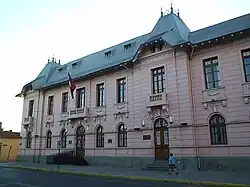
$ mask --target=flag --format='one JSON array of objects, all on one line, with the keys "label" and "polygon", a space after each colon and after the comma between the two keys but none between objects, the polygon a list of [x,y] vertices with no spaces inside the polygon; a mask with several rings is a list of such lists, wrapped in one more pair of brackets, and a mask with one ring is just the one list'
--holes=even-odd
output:
[{"label": "flag", "polygon": [[74,91],[76,88],[75,82],[73,81],[69,72],[68,73],[68,82],[71,94],[72,99],[74,99]]}]

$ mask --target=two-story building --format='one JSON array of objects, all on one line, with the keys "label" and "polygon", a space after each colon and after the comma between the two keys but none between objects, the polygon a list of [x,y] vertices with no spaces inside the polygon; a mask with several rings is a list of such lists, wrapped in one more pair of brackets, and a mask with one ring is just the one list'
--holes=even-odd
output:
[{"label": "two-story building", "polygon": [[[48,61],[41,73],[32,81],[24,86],[19,96],[24,98],[21,136],[22,140],[19,153],[19,160],[43,161],[48,155],[56,154],[60,145],[61,151],[74,151],[84,155],[88,163],[118,165],[129,167],[143,167],[155,161],[167,159],[170,152],[174,153],[185,168],[194,169],[211,169],[222,168],[248,170],[247,166],[250,162],[250,57],[250,14],[249,14],[192,32],[177,14],[172,11],[168,14],[161,15],[153,30],[149,33],[62,65],[53,59]],[[70,94],[68,83],[68,71],[77,85],[73,100]]]}]

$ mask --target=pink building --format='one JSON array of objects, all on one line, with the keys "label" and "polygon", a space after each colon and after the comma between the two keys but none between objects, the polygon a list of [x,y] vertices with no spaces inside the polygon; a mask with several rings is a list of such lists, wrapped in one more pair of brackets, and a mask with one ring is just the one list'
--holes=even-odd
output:
[{"label": "pink building", "polygon": [[[20,150],[19,155],[19,160],[39,161],[43,162],[46,158],[58,152],[57,143],[61,143],[61,151],[65,152],[70,151],[84,155],[89,164],[100,164],[119,165],[125,167],[147,167],[159,166],[160,161],[167,159],[170,152],[174,153],[181,162],[182,168],[193,169],[210,169],[249,170],[250,158],[250,52],[250,13],[243,16],[192,32],[188,28],[179,16],[171,11],[168,15],[162,15],[151,32],[98,52],[62,65],[53,59],[48,62],[37,78],[24,86],[22,92],[17,96],[22,96],[24,100]],[[68,86],[68,71],[77,85],[72,99]]]}]

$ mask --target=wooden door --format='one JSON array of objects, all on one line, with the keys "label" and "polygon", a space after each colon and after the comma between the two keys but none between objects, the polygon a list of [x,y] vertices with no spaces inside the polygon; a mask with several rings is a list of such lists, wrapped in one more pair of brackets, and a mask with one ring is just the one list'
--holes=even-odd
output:
[{"label": "wooden door", "polygon": [[76,154],[84,156],[85,154],[85,130],[83,126],[79,126],[77,129],[76,134]]},{"label": "wooden door", "polygon": [[155,146],[155,159],[158,160],[163,160],[168,159],[169,153],[169,134],[166,120],[162,118],[160,118],[155,121],[154,128]]}]

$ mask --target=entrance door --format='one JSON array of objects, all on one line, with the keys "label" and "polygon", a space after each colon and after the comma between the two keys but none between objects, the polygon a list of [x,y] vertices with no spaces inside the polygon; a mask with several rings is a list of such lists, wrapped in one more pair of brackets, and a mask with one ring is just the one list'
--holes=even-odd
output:
[{"label": "entrance door", "polygon": [[84,153],[85,149],[84,151],[85,143],[85,130],[83,126],[82,125],[78,127],[76,133],[76,154],[83,156],[84,156],[85,152]]},{"label": "entrance door", "polygon": [[164,160],[168,158],[169,154],[169,134],[167,125],[167,121],[165,119],[161,118],[160,118],[156,120],[154,124],[154,128],[155,146],[155,159],[158,160]]}]

